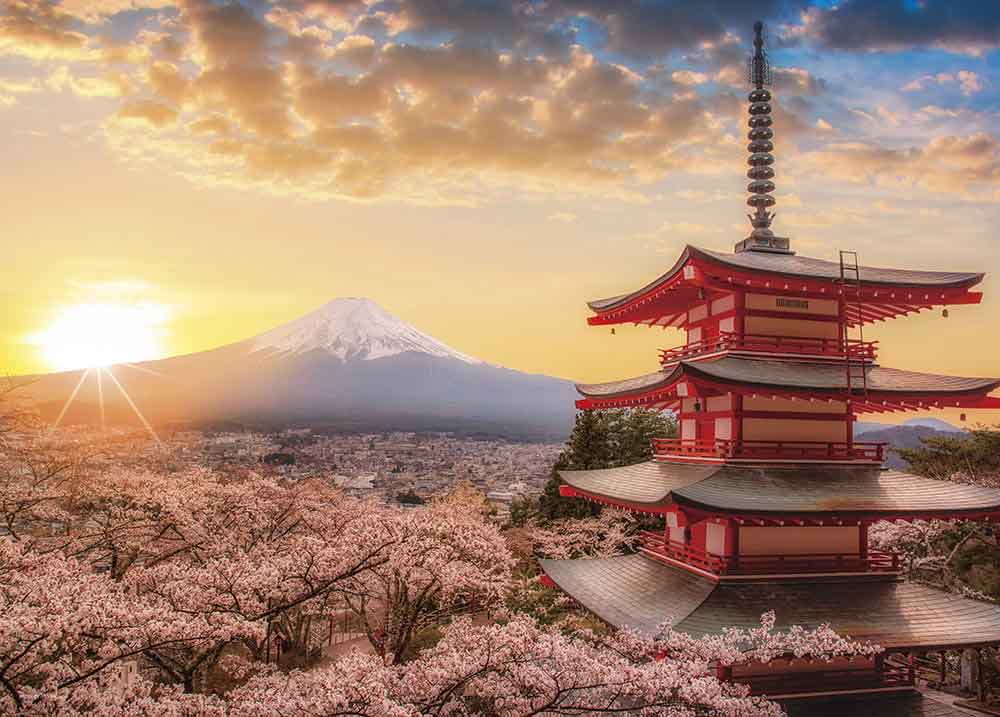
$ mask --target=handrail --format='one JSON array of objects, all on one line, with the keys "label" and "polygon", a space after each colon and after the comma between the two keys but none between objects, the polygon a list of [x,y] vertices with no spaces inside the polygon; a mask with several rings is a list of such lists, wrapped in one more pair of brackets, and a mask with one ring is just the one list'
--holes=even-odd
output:
[{"label": "handrail", "polygon": [[720,555],[705,551],[689,544],[669,540],[662,534],[649,531],[640,531],[641,547],[647,552],[669,558],[722,575],[742,575],[835,572],[898,572],[900,568],[899,554],[889,552],[870,551],[866,554],[842,553],[806,553],[790,555],[771,554],[761,555]]},{"label": "handrail", "polygon": [[661,364],[667,364],[702,354],[724,351],[744,351],[793,354],[797,355],[855,359],[861,361],[875,361],[878,341],[843,340],[839,339],[741,334],[722,331],[719,335],[686,344],[682,346],[660,350]]},{"label": "handrail", "polygon": [[653,438],[652,443],[654,457],[661,458],[681,456],[700,457],[713,457],[723,459],[788,459],[797,458],[807,460],[868,460],[881,463],[884,459],[886,443],[801,441],[785,440],[780,441],[708,439]]}]

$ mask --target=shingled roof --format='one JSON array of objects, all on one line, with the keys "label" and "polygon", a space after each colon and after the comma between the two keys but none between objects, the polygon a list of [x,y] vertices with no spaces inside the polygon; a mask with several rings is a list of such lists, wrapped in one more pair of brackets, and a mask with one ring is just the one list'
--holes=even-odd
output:
[{"label": "shingled roof", "polygon": [[969,599],[913,583],[888,578],[792,579],[733,583],[713,581],[640,555],[590,560],[541,560],[542,569],[559,587],[593,613],[616,628],[629,627],[649,636],[659,634],[665,622],[695,637],[717,634],[729,626],[756,627],[764,611],[775,610],[776,629],[783,630],[796,624],[811,629],[827,623],[840,634],[858,640],[870,640],[888,648],[938,649],[948,647],[1000,644],[1000,606]]},{"label": "shingled roof", "polygon": [[599,498],[653,508],[679,503],[710,510],[766,515],[785,514],[824,513],[844,516],[856,513],[906,517],[914,514],[950,516],[1000,511],[1000,490],[965,484],[952,483],[870,466],[804,465],[757,466],[721,463],[708,465],[665,461],[650,461],[625,467],[585,471],[560,471],[560,476],[571,487]]},{"label": "shingled roof", "polygon": [[[673,266],[661,276],[635,291],[608,298],[588,302],[588,306],[597,313],[617,308],[673,279],[690,259],[717,266],[722,270],[728,269],[781,276],[833,281],[840,279],[840,266],[838,262],[787,254],[755,252],[727,253],[708,250],[688,245]],[[972,287],[984,278],[984,273],[968,272],[946,272],[909,270],[875,267],[860,267],[860,280],[867,284],[937,288]]]},{"label": "shingled roof", "polygon": [[[672,368],[618,381],[595,384],[577,384],[577,390],[584,396],[590,398],[609,398],[625,396],[672,385],[683,376],[700,377],[715,381],[767,388],[836,392],[847,389],[846,374],[843,364],[730,356],[697,361],[682,361]],[[1000,386],[1000,378],[958,377],[915,372],[872,365],[866,367],[868,392],[912,394],[949,394],[987,392]]]}]

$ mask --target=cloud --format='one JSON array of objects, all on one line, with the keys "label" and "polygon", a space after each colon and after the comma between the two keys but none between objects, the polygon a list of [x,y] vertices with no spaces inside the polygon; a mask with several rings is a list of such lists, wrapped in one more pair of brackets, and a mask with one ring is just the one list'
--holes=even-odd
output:
[{"label": "cloud", "polygon": [[901,0],[845,0],[827,9],[812,9],[804,14],[802,23],[793,33],[810,39],[826,47],[850,50],[903,50],[915,47],[937,47],[969,54],[979,54],[986,50],[1000,46],[1000,5],[989,2],[946,0],[924,0],[920,2],[905,2]]},{"label": "cloud", "polygon": [[547,216],[546,220],[551,222],[568,223],[574,223],[577,219],[577,215],[573,213],[561,211],[559,212],[555,212]]},{"label": "cloud", "polygon": [[177,120],[178,113],[176,109],[168,105],[150,100],[140,100],[125,104],[116,112],[116,117],[122,120],[136,122],[143,122],[157,129],[173,124]]},{"label": "cloud", "polygon": [[970,71],[963,70],[958,72],[957,76],[959,81],[962,94],[968,96],[982,90],[983,86],[980,78],[977,73]]},{"label": "cloud", "polygon": [[0,78],[0,92],[15,94],[36,93],[42,91],[42,83],[36,78],[30,78],[26,79],[20,78],[16,79],[12,78]]},{"label": "cloud", "polygon": [[709,78],[706,74],[689,70],[678,70],[673,72],[671,76],[673,81],[683,86],[695,86],[703,84],[707,82]]},{"label": "cloud", "polygon": [[56,58],[65,59],[83,59],[90,55],[87,35],[73,28],[73,18],[56,5],[32,0],[5,0],[0,6],[0,55],[15,55],[37,60]]},{"label": "cloud", "polygon": [[130,93],[132,86],[130,78],[126,74],[110,72],[100,76],[74,75],[68,66],[63,65],[57,68],[50,73],[45,81],[45,86],[54,91],[69,91],[80,97],[92,98],[99,97],[110,98],[121,97]]},{"label": "cloud", "polygon": [[924,145],[901,148],[891,148],[868,142],[834,143],[803,156],[798,164],[818,175],[831,176],[851,183],[867,183],[888,187],[921,187],[929,191],[973,195],[978,191],[995,189],[1000,183],[1000,143],[994,135],[986,132],[978,132],[963,136],[944,135],[933,138]]},{"label": "cloud", "polygon": [[968,96],[983,90],[983,82],[979,75],[975,72],[967,70],[961,70],[955,74],[945,72],[924,75],[909,82],[902,87],[902,91],[908,92],[923,91],[930,85],[947,85],[957,83],[962,94]]},{"label": "cloud", "polygon": [[[264,4],[187,0],[161,12],[128,13],[128,21],[115,26],[116,12],[164,4],[158,0],[98,0],[88,15],[81,0],[68,11],[25,4],[22,12],[65,34],[82,61],[61,60],[45,65],[46,87],[88,96],[123,97],[100,128],[111,148],[129,161],[152,161],[201,185],[252,188],[313,198],[390,199],[437,203],[472,203],[498,185],[526,193],[569,192],[636,199],[675,173],[725,176],[745,151],[745,64],[747,30],[758,13],[777,15],[800,4],[765,0],[763,7],[730,0],[688,4],[554,0],[543,3],[455,3],[436,0],[274,0]],[[849,111],[870,121],[860,134],[909,121],[890,99],[872,109],[847,108],[809,68],[776,67],[775,129],[781,143],[835,138]],[[948,80],[963,92],[979,92],[985,80],[965,69]],[[927,108],[920,130],[927,132],[935,111]],[[948,130],[960,136],[973,125]],[[825,22],[814,11],[809,22]]]}]

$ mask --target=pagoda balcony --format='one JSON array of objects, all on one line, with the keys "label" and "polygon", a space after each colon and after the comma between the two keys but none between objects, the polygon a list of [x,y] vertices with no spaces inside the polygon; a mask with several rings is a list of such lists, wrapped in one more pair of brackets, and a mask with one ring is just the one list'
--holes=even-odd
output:
[{"label": "pagoda balcony", "polygon": [[824,553],[787,555],[718,555],[704,551],[687,544],[667,540],[663,534],[650,531],[642,531],[640,535],[641,551],[652,558],[686,565],[719,576],[785,575],[847,573],[882,573],[891,574],[900,572],[899,554],[869,550],[865,555],[855,554]]},{"label": "pagoda balcony", "polygon": [[742,674],[747,668],[724,669],[721,673],[734,682],[748,685],[751,695],[766,695],[770,697],[790,697],[820,692],[847,692],[895,690],[915,685],[915,670],[913,666],[886,660],[878,667],[867,667],[864,659],[858,659],[859,665],[853,668],[816,669],[800,672],[774,670],[773,674]]},{"label": "pagoda balcony", "polygon": [[717,336],[689,343],[685,345],[660,351],[661,365],[667,366],[682,360],[723,353],[747,353],[868,362],[875,361],[878,341],[868,341],[779,336],[752,335],[724,332]]},{"label": "pagoda balcony", "polygon": [[764,461],[787,460],[830,462],[868,462],[881,465],[885,457],[885,443],[851,442],[777,441],[714,439],[708,440],[671,438],[655,438],[651,441],[655,460],[674,460],[678,459],[727,461],[732,460]]}]

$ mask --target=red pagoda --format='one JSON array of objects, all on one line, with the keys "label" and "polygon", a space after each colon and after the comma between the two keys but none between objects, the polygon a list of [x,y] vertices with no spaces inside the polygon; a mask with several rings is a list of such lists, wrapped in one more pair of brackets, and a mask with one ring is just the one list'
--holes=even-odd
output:
[{"label": "red pagoda", "polygon": [[1000,518],[1000,491],[924,478],[882,468],[885,445],[854,441],[852,425],[859,415],[945,408],[1000,408],[1000,399],[989,396],[1000,380],[923,374],[877,364],[877,342],[863,340],[864,325],[937,307],[979,303],[982,273],[938,272],[860,266],[853,252],[841,252],[839,262],[801,257],[771,231],[774,182],[769,70],[758,22],[750,65],[748,186],[752,231],[730,254],[688,246],[665,274],[631,293],[591,302],[590,325],[641,324],[684,329],[686,344],[661,352],[659,371],[611,383],[578,386],[580,409],[635,408],[675,410],[680,437],[654,440],[654,460],[622,468],[562,472],[561,494],[664,518],[663,530],[644,533],[638,554],[608,559],[542,561],[548,579],[607,623],[653,634],[668,620],[675,629],[697,636],[719,633],[728,626],[756,627],[763,612],[775,610],[779,628],[828,624],[842,634],[883,645],[885,652],[878,657],[813,664],[791,660],[730,668],[724,677],[750,684],[753,691],[784,700],[791,714],[953,714],[928,707],[914,690],[913,655],[1000,644],[1000,607],[902,580],[897,556],[868,548],[869,525],[881,520],[952,519],[994,521]]}]

